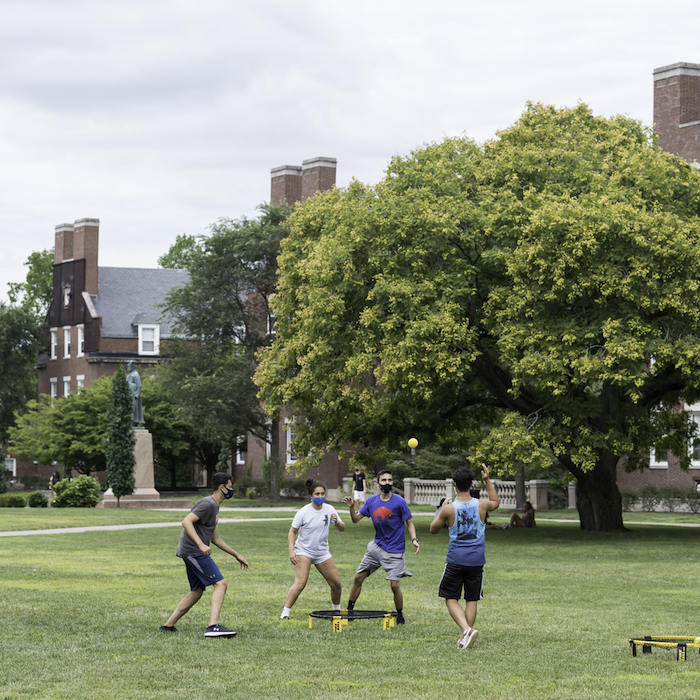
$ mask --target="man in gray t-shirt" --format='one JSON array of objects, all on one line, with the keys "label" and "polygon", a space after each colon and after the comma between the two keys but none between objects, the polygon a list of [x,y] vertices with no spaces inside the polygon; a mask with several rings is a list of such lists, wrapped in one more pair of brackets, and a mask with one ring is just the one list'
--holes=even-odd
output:
[{"label": "man in gray t-shirt", "polygon": [[249,566],[246,560],[221,539],[218,533],[217,524],[220,503],[234,495],[230,474],[218,473],[212,478],[213,494],[198,501],[184,520],[176,555],[182,558],[186,566],[191,591],[179,604],[165,625],[160,627],[160,631],[169,632],[176,632],[175,623],[200,599],[205,588],[213,584],[209,625],[205,631],[205,637],[233,637],[237,633],[218,624],[218,620],[228,584],[211,557],[210,542],[238,560],[242,568],[247,570]]}]

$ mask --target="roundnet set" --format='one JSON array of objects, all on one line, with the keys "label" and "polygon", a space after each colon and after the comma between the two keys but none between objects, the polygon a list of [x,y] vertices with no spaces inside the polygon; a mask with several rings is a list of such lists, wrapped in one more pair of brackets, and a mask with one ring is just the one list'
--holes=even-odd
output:
[{"label": "roundnet set", "polygon": [[687,653],[687,649],[700,649],[700,637],[688,636],[675,636],[649,635],[630,638],[629,642],[632,656],[637,657],[637,646],[641,645],[643,654],[652,654],[652,647],[669,648],[676,648],[676,660],[686,660]]},{"label": "roundnet set", "polygon": [[384,631],[394,627],[395,623],[394,618],[399,614],[395,611],[357,610],[350,610],[344,610],[316,611],[309,613],[309,628],[312,628],[313,618],[320,619],[327,619],[332,620],[334,632],[342,632],[343,626],[347,626],[350,621],[366,619],[383,619],[382,631]]}]

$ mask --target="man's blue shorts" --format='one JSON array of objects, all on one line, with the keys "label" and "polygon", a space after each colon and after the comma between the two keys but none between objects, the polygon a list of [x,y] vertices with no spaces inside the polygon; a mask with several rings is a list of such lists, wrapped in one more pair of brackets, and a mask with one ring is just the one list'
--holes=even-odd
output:
[{"label": "man's blue shorts", "polygon": [[201,553],[184,557],[183,560],[186,566],[189,583],[192,591],[202,588],[204,589],[208,586],[225,579],[215,562],[210,556]]}]

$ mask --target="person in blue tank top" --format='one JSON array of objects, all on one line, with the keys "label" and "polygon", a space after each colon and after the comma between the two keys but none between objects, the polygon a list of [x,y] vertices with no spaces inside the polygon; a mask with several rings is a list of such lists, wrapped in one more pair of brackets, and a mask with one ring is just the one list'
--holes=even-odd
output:
[{"label": "person in blue tank top", "polygon": [[[477,603],[483,596],[483,570],[485,563],[485,522],[487,514],[499,507],[499,498],[490,480],[488,468],[482,463],[482,478],[488,491],[488,499],[475,499],[469,494],[474,477],[472,470],[461,466],[452,474],[453,484],[457,492],[456,500],[446,499],[430,525],[431,534],[438,534],[446,525],[449,529],[449,542],[445,568],[439,587],[438,596],[444,598],[450,615],[462,631],[457,648],[469,648],[480,634],[473,627],[476,619]],[[465,609],[459,604],[464,589]]]}]

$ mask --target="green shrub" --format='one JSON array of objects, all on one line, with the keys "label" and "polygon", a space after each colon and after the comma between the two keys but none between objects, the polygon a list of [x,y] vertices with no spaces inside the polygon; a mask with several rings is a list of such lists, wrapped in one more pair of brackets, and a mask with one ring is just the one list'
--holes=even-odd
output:
[{"label": "green shrub", "polygon": [[245,476],[235,481],[234,486],[235,493],[237,497],[242,498],[247,498],[247,492],[252,486],[252,481],[253,481],[251,476]]},{"label": "green shrub", "polygon": [[638,500],[638,496],[636,492],[632,490],[628,490],[622,489],[620,491],[622,502],[622,507],[623,511],[631,511]]},{"label": "green shrub", "polygon": [[5,507],[24,508],[26,504],[25,498],[18,494],[8,493],[0,494],[0,507]]},{"label": "green shrub", "polygon": [[[12,472],[4,467],[4,464],[0,464],[0,495],[8,491],[9,485],[9,480],[12,476]],[[3,457],[2,453],[0,453]]]},{"label": "green shrub", "polygon": [[700,493],[694,485],[685,490],[684,496],[684,500],[687,505],[689,509],[692,513],[696,513],[700,512]]},{"label": "green shrub", "polygon": [[54,489],[55,496],[52,502],[52,507],[95,507],[101,500],[99,487],[99,483],[96,478],[83,475],[71,481],[64,479],[54,485]]},{"label": "green shrub", "polygon": [[302,499],[306,498],[307,494],[305,486],[305,480],[300,478],[296,479],[283,479],[280,484],[280,488],[281,492],[284,497]]},{"label": "green shrub", "polygon": [[27,505],[31,508],[44,508],[48,507],[48,500],[46,496],[40,491],[34,491],[27,496]]},{"label": "green shrub", "polygon": [[658,494],[661,504],[665,508],[670,512],[673,512],[677,506],[682,504],[683,493],[683,489],[677,486],[663,486],[659,488]]},{"label": "green shrub", "polygon": [[40,475],[25,475],[19,478],[21,482],[28,490],[48,490],[49,486],[49,477]]},{"label": "green shrub", "polygon": [[657,487],[653,485],[647,485],[641,488],[639,493],[643,509],[650,512],[655,510],[660,501],[660,499]]}]

